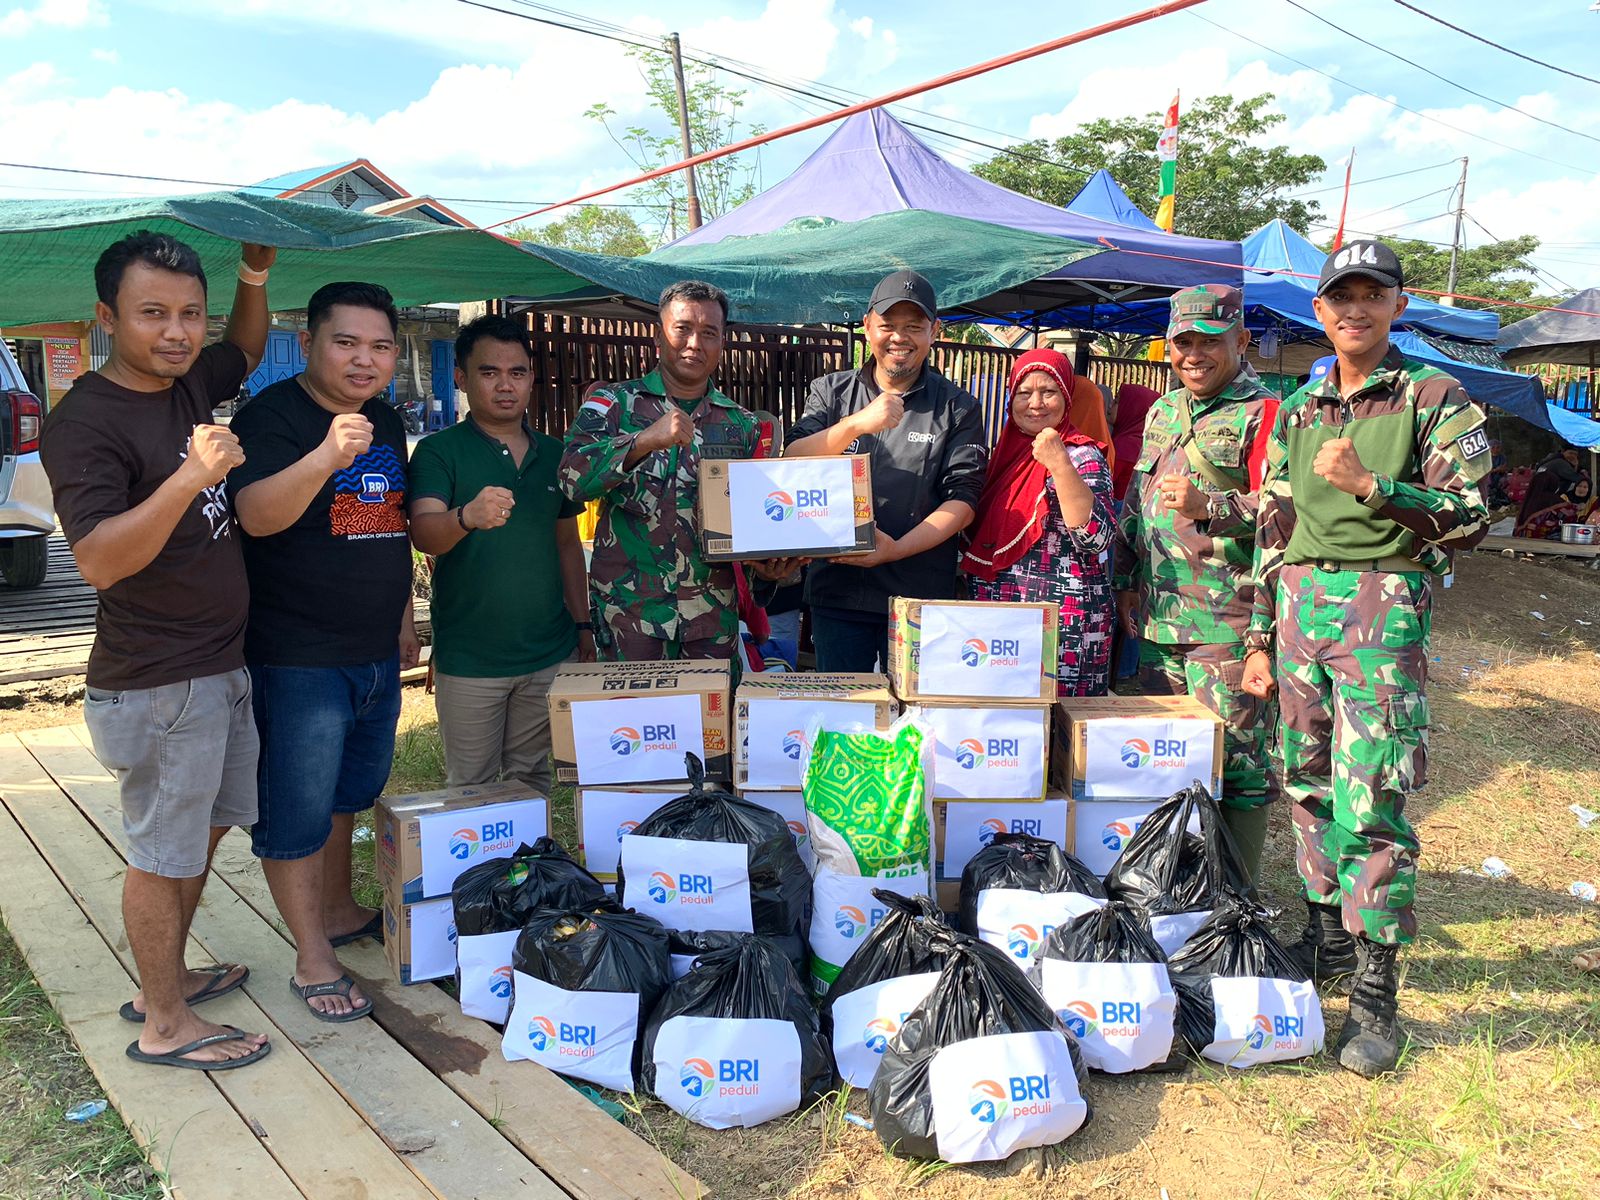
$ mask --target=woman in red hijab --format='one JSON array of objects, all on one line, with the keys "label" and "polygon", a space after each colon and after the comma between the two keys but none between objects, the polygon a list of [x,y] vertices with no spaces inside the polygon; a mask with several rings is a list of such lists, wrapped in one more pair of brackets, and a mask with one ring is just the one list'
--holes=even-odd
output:
[{"label": "woman in red hijab", "polygon": [[995,601],[1053,601],[1061,606],[1059,695],[1096,696],[1107,692],[1114,609],[1106,552],[1114,531],[1111,503],[1112,480],[1102,444],[1074,429],[1066,416],[1075,381],[1071,360],[1055,350],[1037,349],[1022,355],[1011,370],[1008,421],[994,450],[961,568],[970,576],[972,598]]}]

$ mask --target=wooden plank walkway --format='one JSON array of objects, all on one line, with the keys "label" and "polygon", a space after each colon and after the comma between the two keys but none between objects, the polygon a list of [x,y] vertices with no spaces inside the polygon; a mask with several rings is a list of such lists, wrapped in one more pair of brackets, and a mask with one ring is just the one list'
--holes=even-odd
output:
[{"label": "wooden plank walkway", "polygon": [[207,1007],[213,1019],[272,1034],[274,1052],[258,1065],[212,1075],[143,1066],[122,1052],[138,1031],[116,1017],[116,1007],[132,993],[134,965],[121,925],[121,824],[116,783],[90,752],[85,728],[76,726],[0,735],[0,913],[112,1102],[180,1198],[467,1200],[514,1197],[530,1200],[673,1200],[705,1194],[697,1182],[542,1067],[528,1062],[506,1063],[493,1029],[463,1015],[446,993],[431,984],[403,988],[389,977],[382,952],[373,942],[347,947],[340,955],[376,1001],[375,1019],[340,1026],[317,1022],[286,986],[294,955],[242,833],[227,836],[192,928],[190,962],[244,961],[253,969],[245,987]]},{"label": "wooden plank walkway", "polygon": [[1600,545],[1589,546],[1565,543],[1558,541],[1492,534],[1485,537],[1476,549],[1487,552],[1510,550],[1525,553],[1589,558],[1600,557]]},{"label": "wooden plank walkway", "polygon": [[[0,685],[84,675],[95,630],[96,594],[82,578],[63,537],[58,534],[49,539],[47,579],[37,589],[17,590],[0,582]],[[429,640],[429,612],[427,600],[417,600],[415,614],[418,632],[424,642]]]}]

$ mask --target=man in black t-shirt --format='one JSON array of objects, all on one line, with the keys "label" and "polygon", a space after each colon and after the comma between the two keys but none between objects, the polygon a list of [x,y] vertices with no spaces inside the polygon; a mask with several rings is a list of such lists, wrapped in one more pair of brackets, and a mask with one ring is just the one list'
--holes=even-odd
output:
[{"label": "man in black t-shirt", "polygon": [[420,657],[411,614],[411,562],[406,509],[406,446],[403,423],[384,397],[397,365],[397,314],[388,290],[369,283],[330,283],[317,291],[308,302],[304,373],[264,389],[232,422],[247,459],[232,475],[252,596],[245,648],[262,748],[253,848],[298,949],[293,985],[317,1018],[338,1023],[368,1015],[372,1005],[341,967],[333,947],[380,931],[379,914],[356,904],[351,892],[351,838],[356,813],[371,808],[389,777],[400,704],[399,674]]},{"label": "man in black t-shirt", "polygon": [[244,458],[235,434],[213,422],[213,408],[232,398],[264,353],[268,324],[265,284],[276,250],[245,244],[234,303],[223,341],[206,347],[206,279],[197,252],[171,236],[140,231],[110,246],[95,264],[96,318],[112,342],[105,366],[81,377],[44,423],[40,450],[60,522],[82,574],[98,591],[96,635],[88,663],[85,718],[96,755],[118,778],[127,850],[122,912],[143,988],[120,1012],[144,1028],[126,1053],[141,1062],[217,1071],[246,1065],[269,1053],[267,1037],[206,1021],[191,1006],[240,987],[249,971],[236,963],[193,972],[184,966],[187,937],[213,851],[229,827],[255,821],[257,741],[242,650],[247,603],[246,578],[224,478]]}]

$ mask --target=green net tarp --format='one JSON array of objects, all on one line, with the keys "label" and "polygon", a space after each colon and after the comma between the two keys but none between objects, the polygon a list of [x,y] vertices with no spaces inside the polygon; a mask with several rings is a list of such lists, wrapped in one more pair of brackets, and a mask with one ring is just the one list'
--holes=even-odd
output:
[{"label": "green net tarp", "polygon": [[735,321],[782,324],[859,324],[872,288],[886,274],[909,266],[929,277],[944,308],[954,308],[1044,276],[1102,249],[1091,244],[917,210],[890,213],[855,222],[826,222],[627,259],[507,241],[482,231],[420,225],[416,222],[234,192],[181,197],[82,201],[0,201],[0,326],[88,318],[94,309],[93,265],[105,246],[138,228],[171,233],[197,248],[211,281],[211,311],[225,314],[232,300],[239,241],[263,242],[281,249],[268,289],[274,311],[301,309],[313,291],[329,281],[358,279],[384,284],[402,306],[512,296],[551,306],[618,297],[649,307],[665,286],[682,278],[703,278],[729,292]]}]

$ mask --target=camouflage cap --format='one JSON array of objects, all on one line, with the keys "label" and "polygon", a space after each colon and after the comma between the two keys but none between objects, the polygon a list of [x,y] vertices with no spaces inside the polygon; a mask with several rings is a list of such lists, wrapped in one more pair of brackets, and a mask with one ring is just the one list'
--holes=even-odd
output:
[{"label": "camouflage cap", "polygon": [[1171,299],[1171,309],[1167,337],[1171,338],[1185,332],[1196,332],[1209,335],[1222,335],[1240,327],[1242,320],[1242,296],[1239,289],[1228,285],[1208,284],[1185,289],[1174,294]]}]

